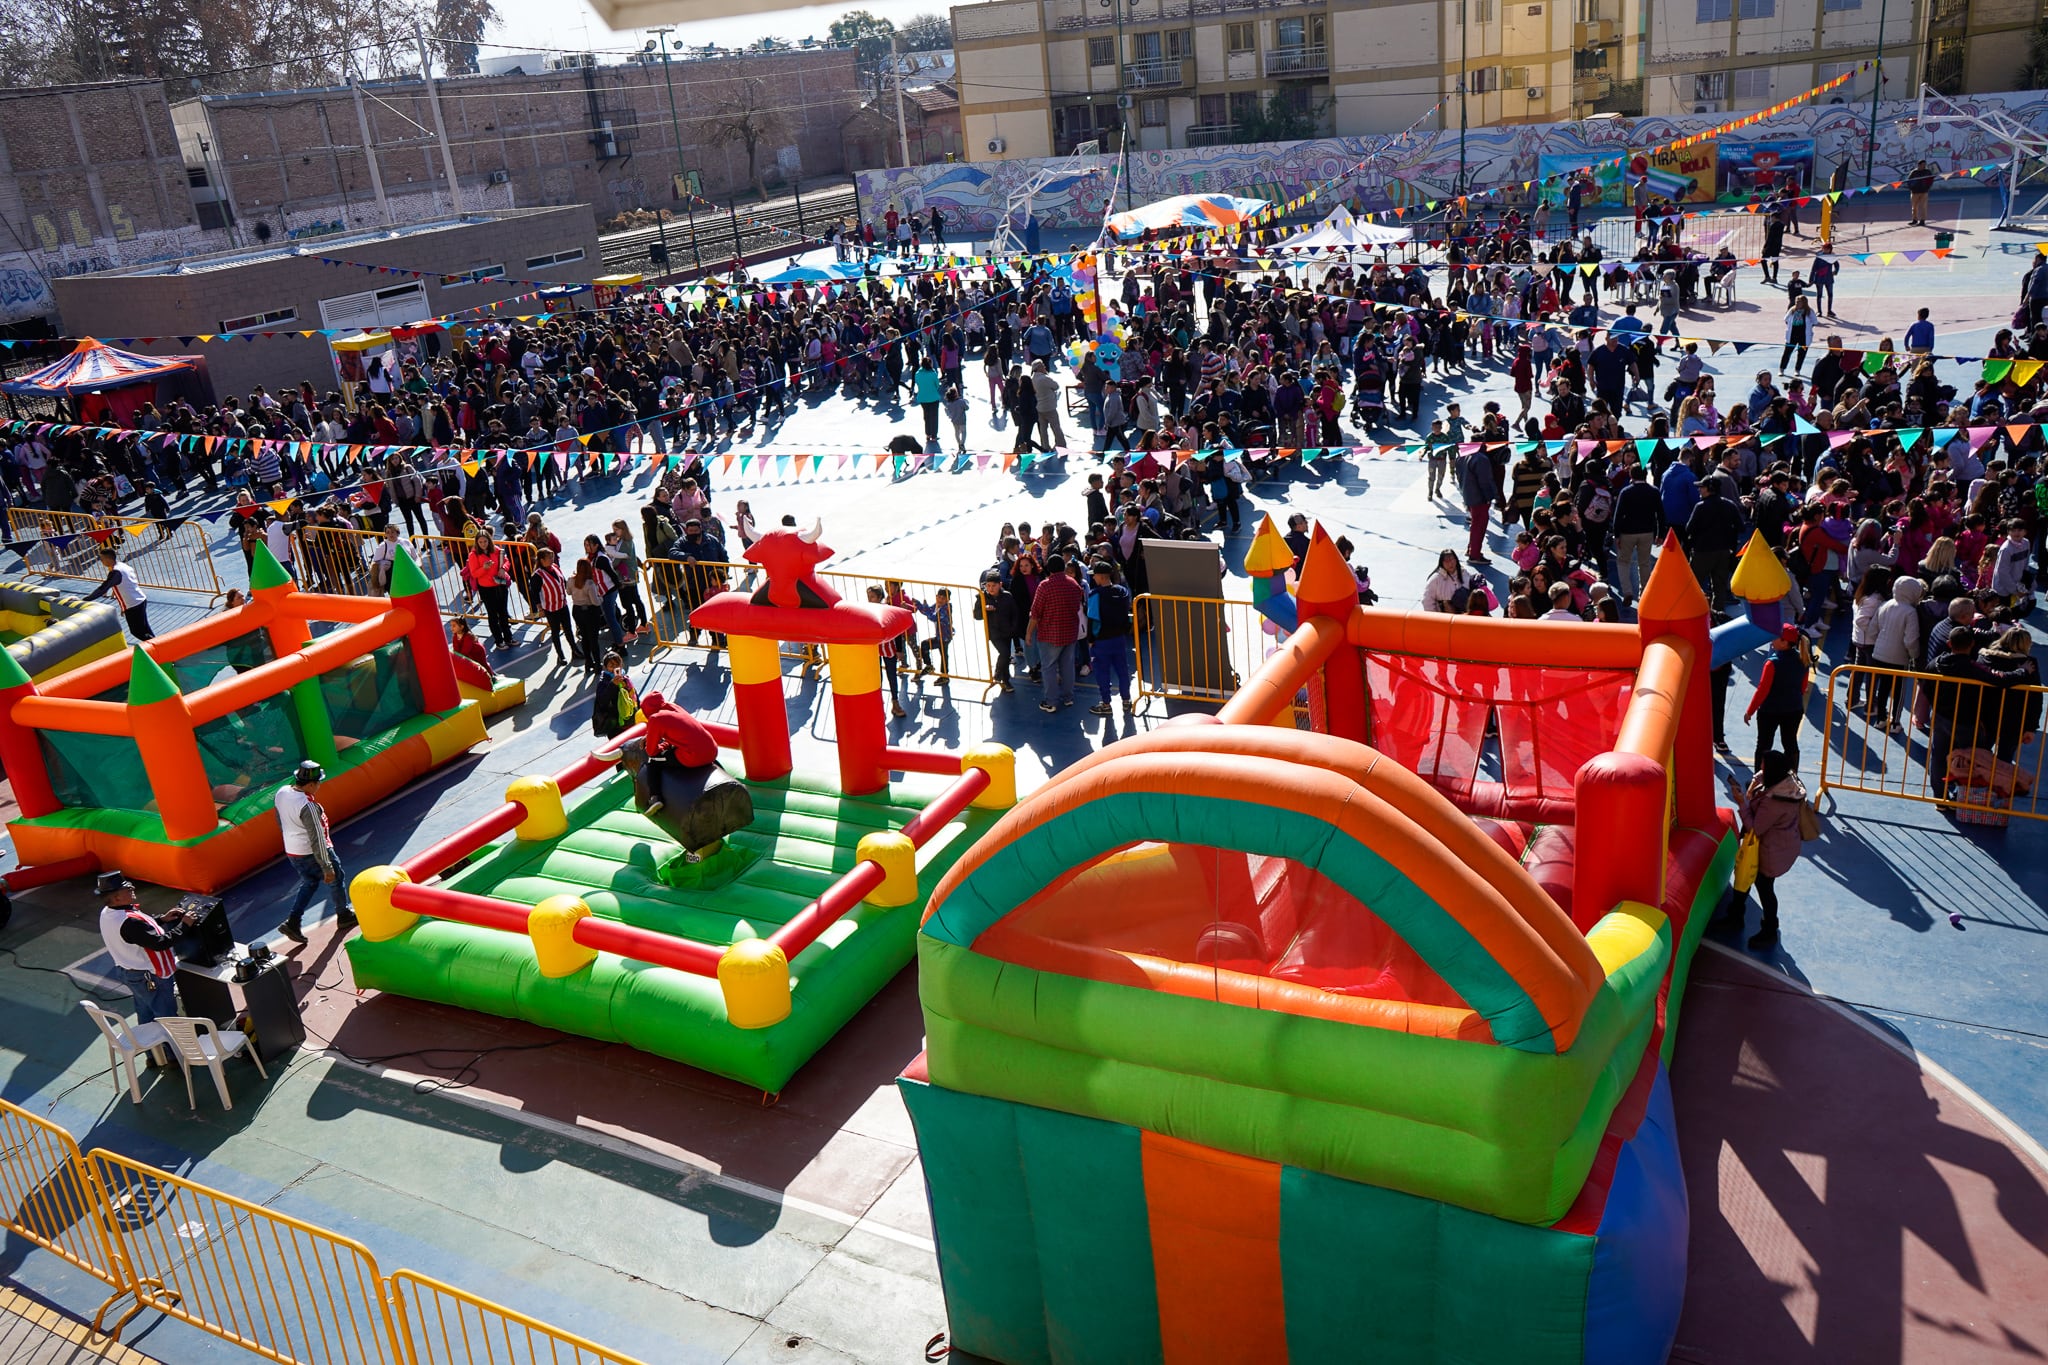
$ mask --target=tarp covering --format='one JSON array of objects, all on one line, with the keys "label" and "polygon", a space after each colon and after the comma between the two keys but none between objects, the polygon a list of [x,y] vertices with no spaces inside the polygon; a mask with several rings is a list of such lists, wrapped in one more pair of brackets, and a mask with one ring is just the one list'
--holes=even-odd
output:
[{"label": "tarp covering", "polygon": [[71,354],[16,379],[0,383],[0,390],[15,393],[53,396],[96,391],[151,380],[162,375],[194,368],[190,358],[151,356],[119,350],[92,338],[83,338]]},{"label": "tarp covering", "polygon": [[1363,248],[1411,242],[1411,229],[1385,226],[1359,221],[1344,205],[1339,205],[1321,222],[1275,244],[1276,249],[1325,248]]},{"label": "tarp covering", "polygon": [[1206,229],[1233,226],[1269,204],[1268,200],[1223,194],[1192,194],[1168,198],[1110,217],[1108,226],[1121,238],[1136,238],[1146,230],[1165,231],[1180,228]]}]

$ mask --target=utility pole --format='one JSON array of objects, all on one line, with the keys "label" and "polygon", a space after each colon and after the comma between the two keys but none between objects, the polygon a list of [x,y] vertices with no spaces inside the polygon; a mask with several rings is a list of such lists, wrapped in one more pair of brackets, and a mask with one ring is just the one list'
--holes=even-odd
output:
[{"label": "utility pole", "polygon": [[349,83],[354,102],[368,173],[380,213],[386,226],[393,226],[395,221],[386,196],[380,169],[360,87],[351,63]]},{"label": "utility pole", "polygon": [[416,19],[415,28],[421,62],[421,73],[429,103],[451,197],[452,213],[458,216],[463,213],[461,194],[436,87],[432,73],[432,63],[423,22]]},{"label": "utility pole", "polygon": [[683,148],[672,77],[668,38],[674,29],[667,27],[654,29],[662,63],[673,132],[677,168],[675,190],[685,204],[690,226],[693,268],[702,270],[694,213],[694,198],[690,190],[688,173],[684,165]]},{"label": "utility pole", "polygon": [[[1878,107],[1883,85],[1883,65],[1885,41],[1886,2],[1881,0],[1880,7],[1878,49],[1875,65],[1873,90],[1867,132],[1865,178],[1866,188],[1872,184]],[[1927,76],[1923,70],[1922,76],[1923,82]]]},{"label": "utility pole", "polygon": [[1128,148],[1128,111],[1123,107],[1126,82],[1126,58],[1124,28],[1126,0],[1112,0],[1116,17],[1116,61],[1113,68],[1116,74],[1117,103],[1119,119],[1120,151],[1126,212],[1132,208]]},{"label": "utility pole", "polygon": [[905,119],[902,72],[899,53],[899,37],[892,32],[890,39],[891,66],[895,81],[895,95],[896,115],[903,166],[907,167],[911,165]]},{"label": "utility pole", "polygon": [[1460,196],[1465,194],[1467,186],[1467,167],[1466,142],[1468,119],[1467,115],[1468,37],[1471,0],[1459,0],[1460,68],[1457,91],[1459,104],[1459,166],[1457,189]]}]

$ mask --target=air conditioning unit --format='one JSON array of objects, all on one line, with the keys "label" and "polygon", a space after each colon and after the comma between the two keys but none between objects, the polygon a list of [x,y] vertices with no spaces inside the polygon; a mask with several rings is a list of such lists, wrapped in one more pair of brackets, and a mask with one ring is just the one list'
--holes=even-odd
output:
[{"label": "air conditioning unit", "polygon": [[1696,103],[1692,112],[1696,114],[1708,114],[1720,112],[1717,104],[1705,102]]},{"label": "air conditioning unit", "polygon": [[494,186],[509,183],[509,171],[500,169],[491,171],[488,176],[488,183]]},{"label": "air conditioning unit", "polygon": [[992,154],[1002,154],[1006,149],[1006,140],[998,135],[989,139],[986,145],[987,151]]},{"label": "air conditioning unit", "polygon": [[1541,99],[1543,95],[1543,91],[1541,87],[1536,87],[1532,86],[1525,89],[1525,98],[1531,101],[1535,101]]}]

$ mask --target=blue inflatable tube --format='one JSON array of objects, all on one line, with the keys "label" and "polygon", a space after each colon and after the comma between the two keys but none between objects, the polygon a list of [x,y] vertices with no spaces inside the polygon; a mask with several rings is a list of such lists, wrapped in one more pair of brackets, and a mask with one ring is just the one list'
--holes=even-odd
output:
[{"label": "blue inflatable tube", "polygon": [[1632,1138],[1621,1148],[1595,1242],[1585,1315],[1584,1358],[1586,1365],[1650,1365],[1667,1360],[1676,1335],[1686,1282],[1689,1210],[1676,1138],[1669,1077],[1660,1062],[1643,1120]]}]

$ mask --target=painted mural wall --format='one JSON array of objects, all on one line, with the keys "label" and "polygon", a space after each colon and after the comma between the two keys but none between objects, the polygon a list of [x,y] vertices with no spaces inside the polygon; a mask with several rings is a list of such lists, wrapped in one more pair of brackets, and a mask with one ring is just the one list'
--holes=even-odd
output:
[{"label": "painted mural wall", "polygon": [[[1372,160],[1342,184],[1342,196],[1364,211],[1384,211],[1445,197],[1455,191],[1460,167],[1459,133],[1455,129],[1419,133],[1373,157],[1386,140],[1367,136],[1131,153],[1132,202],[1143,203],[1178,194],[1224,191],[1287,199]],[[1114,180],[1114,157],[1043,161],[1021,159],[863,171],[858,177],[862,206],[873,217],[891,200],[906,211],[939,205],[951,234],[993,229],[1011,195],[1044,166],[1060,173],[1035,197],[1034,210],[1047,228],[1072,229],[1098,223]],[[1655,146],[1716,126],[1725,114],[1470,129],[1463,146],[1468,186],[1480,189],[1540,178],[1546,172]],[[1802,105],[1739,135],[1722,135],[1716,150],[1722,164],[1751,165],[1748,144],[1811,143],[1812,175],[1824,183],[1838,162],[1848,162],[1850,185],[1861,185],[1871,123],[1869,104]],[[1923,155],[1941,172],[2003,159],[2009,154],[2006,144],[1967,124],[1901,127],[1915,111],[1911,102],[1885,102],[1878,109],[1873,177],[1881,183],[1902,178]],[[2048,91],[1973,96],[1967,103],[1980,110],[2000,109],[2034,129],[2048,130]]]}]

